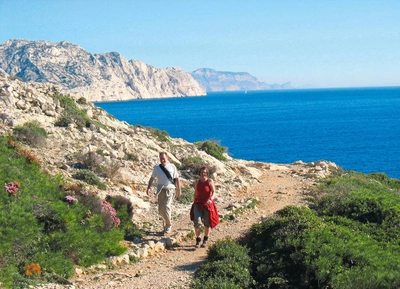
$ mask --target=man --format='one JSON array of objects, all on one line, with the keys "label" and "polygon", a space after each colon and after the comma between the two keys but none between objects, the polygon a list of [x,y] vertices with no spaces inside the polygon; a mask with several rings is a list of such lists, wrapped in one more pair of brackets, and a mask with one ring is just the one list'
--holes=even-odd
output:
[{"label": "man", "polygon": [[[156,194],[158,197],[158,210],[160,214],[164,221],[164,233],[167,234],[171,232],[171,207],[176,187],[178,191],[177,194],[178,199],[181,195],[181,187],[179,178],[178,171],[175,165],[169,162],[167,153],[162,151],[159,155],[160,162],[161,164],[154,167],[153,171],[148,183],[147,191],[147,195],[150,195],[150,190],[154,179],[157,179],[157,189]],[[165,171],[163,170],[165,167]]]}]

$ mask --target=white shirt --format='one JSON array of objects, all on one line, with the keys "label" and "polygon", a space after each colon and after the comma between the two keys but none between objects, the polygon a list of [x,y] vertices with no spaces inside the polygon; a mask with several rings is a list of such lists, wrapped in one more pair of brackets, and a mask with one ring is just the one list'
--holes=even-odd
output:
[{"label": "white shirt", "polygon": [[[164,172],[160,167],[159,165],[153,167],[152,177],[157,179],[158,186],[166,186],[170,184],[173,184],[168,178]],[[165,167],[170,173],[172,178],[175,179],[179,177],[178,172],[178,171],[175,165],[171,163],[168,163]]]}]

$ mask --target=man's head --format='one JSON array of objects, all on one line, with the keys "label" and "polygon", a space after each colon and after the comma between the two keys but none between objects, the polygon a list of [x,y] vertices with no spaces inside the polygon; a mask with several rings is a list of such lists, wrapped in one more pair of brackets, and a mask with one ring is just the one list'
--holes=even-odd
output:
[{"label": "man's head", "polygon": [[163,166],[166,166],[164,165],[168,164],[168,156],[166,152],[160,152],[159,155],[160,161]]}]

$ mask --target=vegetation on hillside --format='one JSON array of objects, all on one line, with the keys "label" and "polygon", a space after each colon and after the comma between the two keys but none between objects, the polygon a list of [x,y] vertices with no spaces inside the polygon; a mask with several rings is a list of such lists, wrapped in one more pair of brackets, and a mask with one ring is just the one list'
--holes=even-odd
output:
[{"label": "vegetation on hillside", "polygon": [[4,182],[4,186],[0,193],[0,285],[6,288],[26,288],[37,281],[62,282],[71,277],[74,271],[74,265],[89,266],[104,260],[108,256],[120,255],[127,249],[119,244],[122,239],[131,239],[141,234],[130,220],[132,212],[128,201],[116,199],[103,200],[97,197],[95,192],[85,189],[82,184],[69,184],[60,176],[51,176],[42,171],[39,160],[32,153],[21,147],[13,138],[0,137],[0,179]]},{"label": "vegetation on hillside", "polygon": [[[204,284],[217,284],[203,277],[208,275],[224,281],[218,285],[210,285],[209,288],[277,288],[281,289],[308,288],[361,288],[400,288],[400,180],[388,178],[385,174],[375,173],[367,175],[354,172],[342,172],[322,180],[313,194],[314,201],[310,208],[289,206],[281,210],[272,218],[252,227],[243,245],[249,250],[250,263],[249,267],[253,282],[244,284],[235,277],[228,277],[232,269],[237,267],[236,263],[228,259],[217,274],[209,271],[204,275],[205,265],[199,269],[192,288],[195,288],[200,280]],[[208,252],[209,260],[215,253],[212,246]],[[236,243],[231,240],[231,249],[234,250]],[[234,282],[234,286],[228,282]]]},{"label": "vegetation on hillside", "polygon": [[217,289],[223,288],[230,289],[250,288],[253,282],[250,272],[250,258],[248,254],[248,250],[244,247],[237,244],[230,237],[223,240],[219,240],[208,249],[208,254],[206,260],[196,271],[196,276],[191,285],[191,289],[200,289],[204,288]]},{"label": "vegetation on hillside", "polygon": [[227,152],[227,148],[220,145],[219,142],[211,140],[208,140],[204,141],[194,143],[198,146],[199,150],[201,150],[221,161],[225,161],[227,160],[225,156],[223,155]]}]

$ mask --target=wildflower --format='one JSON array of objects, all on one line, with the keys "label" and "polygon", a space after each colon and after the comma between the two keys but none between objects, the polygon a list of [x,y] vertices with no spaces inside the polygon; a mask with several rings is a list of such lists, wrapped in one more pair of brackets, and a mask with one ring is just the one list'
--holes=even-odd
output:
[{"label": "wildflower", "polygon": [[115,227],[118,227],[119,226],[121,222],[119,218],[118,217],[114,217],[116,218],[113,218],[113,223]]},{"label": "wildflower", "polygon": [[78,199],[74,198],[76,197],[70,196],[69,195],[65,197],[65,200],[71,203],[76,202],[78,202]]},{"label": "wildflower", "polygon": [[38,275],[42,274],[41,273],[41,266],[39,264],[35,263],[30,263],[32,264],[27,265],[25,273],[28,276],[32,276],[34,272],[35,273]]},{"label": "wildflower", "polygon": [[9,184],[5,183],[4,186],[7,192],[11,195],[15,196],[17,193],[19,189],[20,185],[17,181],[13,181],[15,182],[10,182]]},{"label": "wildflower", "polygon": [[102,200],[102,210],[103,210],[107,211],[110,215],[112,219],[113,223],[114,226],[117,227],[120,225],[120,219],[117,217],[116,216],[117,212],[116,211],[111,205],[110,203],[105,200]]}]

